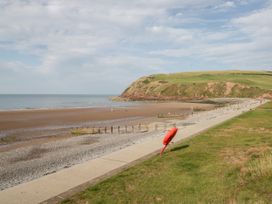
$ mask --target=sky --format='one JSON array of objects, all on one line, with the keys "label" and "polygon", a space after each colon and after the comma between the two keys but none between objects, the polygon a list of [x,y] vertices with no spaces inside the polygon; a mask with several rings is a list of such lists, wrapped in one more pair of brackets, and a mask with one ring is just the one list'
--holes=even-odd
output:
[{"label": "sky", "polygon": [[244,70],[272,70],[272,0],[233,0],[229,1],[215,0],[73,0],[0,0],[0,94],[16,94],[20,93],[41,94],[51,93],[56,94],[119,94],[132,82],[142,76],[158,73],[183,72],[190,71],[239,69]]}]

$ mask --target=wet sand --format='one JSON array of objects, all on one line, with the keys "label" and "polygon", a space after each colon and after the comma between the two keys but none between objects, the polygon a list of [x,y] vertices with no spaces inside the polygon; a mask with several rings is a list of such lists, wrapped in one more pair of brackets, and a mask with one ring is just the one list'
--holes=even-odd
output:
[{"label": "wet sand", "polygon": [[[97,127],[102,126],[135,124],[138,123],[149,123],[155,119],[158,119],[158,115],[166,115],[170,114],[179,115],[185,115],[191,113],[192,109],[197,110],[209,110],[215,107],[214,105],[208,104],[186,103],[171,102],[167,103],[149,103],[137,106],[130,107],[108,108],[85,108],[69,109],[35,110],[4,111],[0,112],[0,145],[15,143],[13,146],[4,147],[5,150],[11,148],[20,147],[28,144],[22,143],[18,144],[18,142],[26,141],[31,144],[35,142],[38,144],[52,140],[64,139],[73,136],[70,133],[72,128],[91,126]],[[2,146],[2,150],[0,147],[0,152],[4,150]]]},{"label": "wet sand", "polygon": [[208,104],[186,103],[170,102],[168,103],[159,103],[145,104],[137,106],[131,107],[107,108],[87,108],[65,109],[32,110],[4,111],[0,111],[0,130],[10,130],[26,128],[35,128],[39,127],[68,125],[93,121],[97,121],[110,120],[133,117],[154,117],[159,114],[174,113],[180,113],[185,110],[192,109],[190,108],[199,109],[212,109],[215,105]]}]

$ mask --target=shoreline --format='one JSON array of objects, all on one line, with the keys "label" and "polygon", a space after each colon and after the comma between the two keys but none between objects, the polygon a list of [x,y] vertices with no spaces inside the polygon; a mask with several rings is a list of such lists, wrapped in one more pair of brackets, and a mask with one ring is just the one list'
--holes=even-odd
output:
[{"label": "shoreline", "polygon": [[119,97],[123,100],[119,101],[114,99],[109,99],[112,101],[118,103],[123,103],[119,105],[111,105],[91,106],[71,106],[67,107],[63,106],[57,107],[48,107],[18,108],[14,108],[0,109],[0,113],[9,112],[15,112],[36,111],[50,111],[61,110],[66,111],[64,110],[85,109],[90,109],[109,108],[125,108],[141,106],[148,104],[150,105],[155,104],[175,103],[179,103],[204,104],[210,104],[217,105],[230,103],[234,101],[235,102],[240,101],[238,100],[249,99],[247,98],[210,98],[198,99],[192,100],[194,99],[188,100],[147,100],[149,99],[143,100],[130,100]]},{"label": "shoreline", "polygon": [[49,107],[31,108],[20,108],[4,109],[0,109],[0,113],[3,112],[12,112],[31,111],[48,110],[64,110],[81,109],[88,109],[105,108],[115,108],[126,107],[137,106],[136,102],[137,104],[138,102],[140,106],[140,103],[145,103],[140,101],[135,101],[135,102],[135,104],[132,104],[134,102],[132,101],[131,104],[131,105],[125,105],[123,104],[119,106],[120,105],[112,106],[107,105],[101,106],[86,106],[64,107]]},{"label": "shoreline", "polygon": [[[161,128],[166,125],[170,126],[172,120],[177,118],[159,118],[158,114],[162,113],[166,114],[173,113],[179,113],[185,115],[191,114],[191,108],[206,110],[211,110],[215,108],[215,105],[170,102],[172,103],[145,104],[141,106],[114,108],[115,109],[107,108],[76,109],[62,110],[44,110],[17,112],[10,112],[0,113],[0,129],[2,133],[10,131],[10,135],[0,138],[0,189],[4,189],[60,170],[109,153],[143,141],[148,138],[157,137],[158,131],[154,131],[154,123],[161,124]],[[102,125],[115,126],[114,133],[75,135],[71,133],[72,127],[103,127]],[[153,129],[149,128],[149,131],[145,132],[136,130],[140,122],[144,126],[151,125]],[[130,132],[131,125],[135,126],[135,132],[124,133],[124,128],[127,124]],[[117,133],[116,126],[121,126],[121,133]]]},{"label": "shoreline", "polygon": [[143,117],[155,117],[157,113],[177,112],[182,109],[188,109],[192,107],[199,108],[211,108],[215,105],[207,104],[185,103],[171,102],[168,103],[148,103],[134,106],[112,107],[86,108],[78,108],[56,109],[35,109],[27,110],[5,111],[0,111],[0,131],[4,131],[25,128],[29,128],[51,126],[57,126],[65,124],[67,125],[87,122],[94,121],[102,121],[106,120],[126,118],[138,116]]}]

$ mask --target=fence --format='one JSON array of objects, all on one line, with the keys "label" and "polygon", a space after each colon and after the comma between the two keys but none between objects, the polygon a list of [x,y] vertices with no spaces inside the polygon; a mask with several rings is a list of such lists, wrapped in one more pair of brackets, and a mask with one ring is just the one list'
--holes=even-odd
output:
[{"label": "fence", "polygon": [[142,133],[154,131],[164,131],[172,127],[174,127],[177,125],[174,123],[171,124],[167,123],[162,123],[148,124],[144,124],[140,123],[136,125],[126,125],[120,126],[122,125],[113,126],[93,127],[86,127],[76,128],[72,129],[71,133],[75,135],[92,134],[119,134],[138,133]]}]

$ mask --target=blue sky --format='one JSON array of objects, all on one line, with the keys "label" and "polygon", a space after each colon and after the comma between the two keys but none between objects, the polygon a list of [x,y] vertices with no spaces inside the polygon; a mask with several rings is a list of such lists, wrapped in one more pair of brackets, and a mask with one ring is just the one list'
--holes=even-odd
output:
[{"label": "blue sky", "polygon": [[252,70],[272,70],[272,0],[238,0],[234,1],[212,0],[133,0],[129,1],[123,0],[112,1],[108,0],[0,0],[0,93],[32,93],[119,94],[134,80],[141,76],[158,73],[205,70],[245,69]]}]

